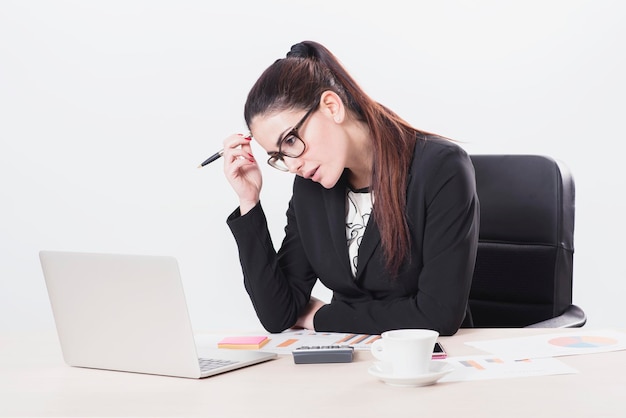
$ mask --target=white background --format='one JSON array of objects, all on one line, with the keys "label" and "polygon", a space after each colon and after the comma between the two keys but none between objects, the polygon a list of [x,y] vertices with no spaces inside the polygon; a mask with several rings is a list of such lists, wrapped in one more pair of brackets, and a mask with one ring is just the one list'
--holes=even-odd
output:
[{"label": "white background", "polygon": [[[159,1],[107,1],[0,1],[0,331],[16,329],[53,329],[54,325],[38,258],[38,250],[47,249],[173,255],[179,260],[193,325],[198,330],[260,327],[244,289],[235,244],[224,220],[238,203],[223,177],[221,161],[199,170],[196,165],[221,147],[222,138],[234,132],[246,132],[241,111],[249,88],[264,69],[300,40],[312,39],[329,46],[372,97],[396,111],[415,126],[460,140],[469,153],[517,153],[548,154],[566,163],[573,172],[577,187],[575,275],[574,301],[588,312],[588,325],[626,327],[625,204],[623,163],[626,84],[626,8],[621,1],[382,1]],[[263,163],[265,188],[261,196],[277,247],[282,235],[292,176],[275,172]],[[316,288],[316,295],[328,297],[327,289]],[[262,163],[264,153],[255,145],[256,156]]]}]

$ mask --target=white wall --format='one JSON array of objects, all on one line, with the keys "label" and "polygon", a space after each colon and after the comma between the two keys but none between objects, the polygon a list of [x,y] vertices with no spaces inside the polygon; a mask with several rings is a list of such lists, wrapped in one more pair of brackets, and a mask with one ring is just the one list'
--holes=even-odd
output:
[{"label": "white wall", "polygon": [[[292,44],[305,39],[319,40],[333,51],[373,97],[397,111],[416,126],[461,140],[470,153],[545,153],[567,162],[577,181],[577,208],[574,301],[587,310],[590,326],[626,326],[624,240],[626,235],[623,163],[626,69],[624,49],[626,6],[620,1],[415,1],[409,11],[405,0],[369,1],[226,1],[221,4],[205,1],[108,1],[0,1],[0,329],[52,329],[53,323],[37,253],[41,249],[55,249],[173,255],[179,259],[192,320],[197,329],[260,327],[244,291],[234,242],[224,220],[237,203],[221,172],[221,162],[198,170],[198,163],[221,147],[222,138],[233,132],[245,132],[241,109],[247,92],[262,70],[286,52]],[[262,198],[277,245],[281,237],[291,178],[264,166],[265,186]]]}]

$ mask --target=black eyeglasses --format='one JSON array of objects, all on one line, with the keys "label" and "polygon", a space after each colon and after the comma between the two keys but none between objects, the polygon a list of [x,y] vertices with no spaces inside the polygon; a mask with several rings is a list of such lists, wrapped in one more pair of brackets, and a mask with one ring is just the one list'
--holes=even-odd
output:
[{"label": "black eyeglasses", "polygon": [[279,170],[287,172],[289,169],[285,163],[284,157],[297,158],[301,156],[306,151],[306,145],[298,133],[299,129],[310,115],[319,107],[319,101],[316,101],[314,105],[309,109],[297,124],[293,126],[289,132],[278,142],[278,151],[269,153],[270,157],[267,161],[270,166]]}]

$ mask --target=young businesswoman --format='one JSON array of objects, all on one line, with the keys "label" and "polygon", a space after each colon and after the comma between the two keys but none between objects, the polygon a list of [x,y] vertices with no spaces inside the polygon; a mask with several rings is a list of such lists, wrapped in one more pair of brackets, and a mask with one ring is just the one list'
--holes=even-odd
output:
[{"label": "young businesswoman", "polygon": [[[306,41],[293,46],[285,58],[275,61],[261,76],[250,90],[243,113],[252,136],[234,134],[224,140],[224,173],[239,198],[240,206],[226,220],[237,242],[247,292],[262,324],[269,332],[279,332],[291,327],[302,327],[315,330],[372,334],[399,328],[431,328],[446,336],[455,333],[461,325],[472,325],[467,303],[474,266],[478,234],[478,205],[473,168],[468,155],[454,142],[416,129],[365,93],[329,50],[316,42]],[[272,167],[295,174],[292,197],[288,208],[284,239],[278,252],[272,243],[260,199],[262,175],[250,145],[251,136],[266,150]],[[310,296],[317,279],[333,292],[332,301],[325,303]]]}]

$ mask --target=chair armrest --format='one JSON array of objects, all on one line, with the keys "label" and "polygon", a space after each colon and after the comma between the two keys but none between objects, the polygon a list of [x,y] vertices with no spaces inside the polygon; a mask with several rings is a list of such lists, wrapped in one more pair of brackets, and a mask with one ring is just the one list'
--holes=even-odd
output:
[{"label": "chair armrest", "polygon": [[579,307],[572,304],[560,315],[556,317],[526,326],[526,328],[566,328],[581,327],[585,324],[587,319],[584,311]]}]

